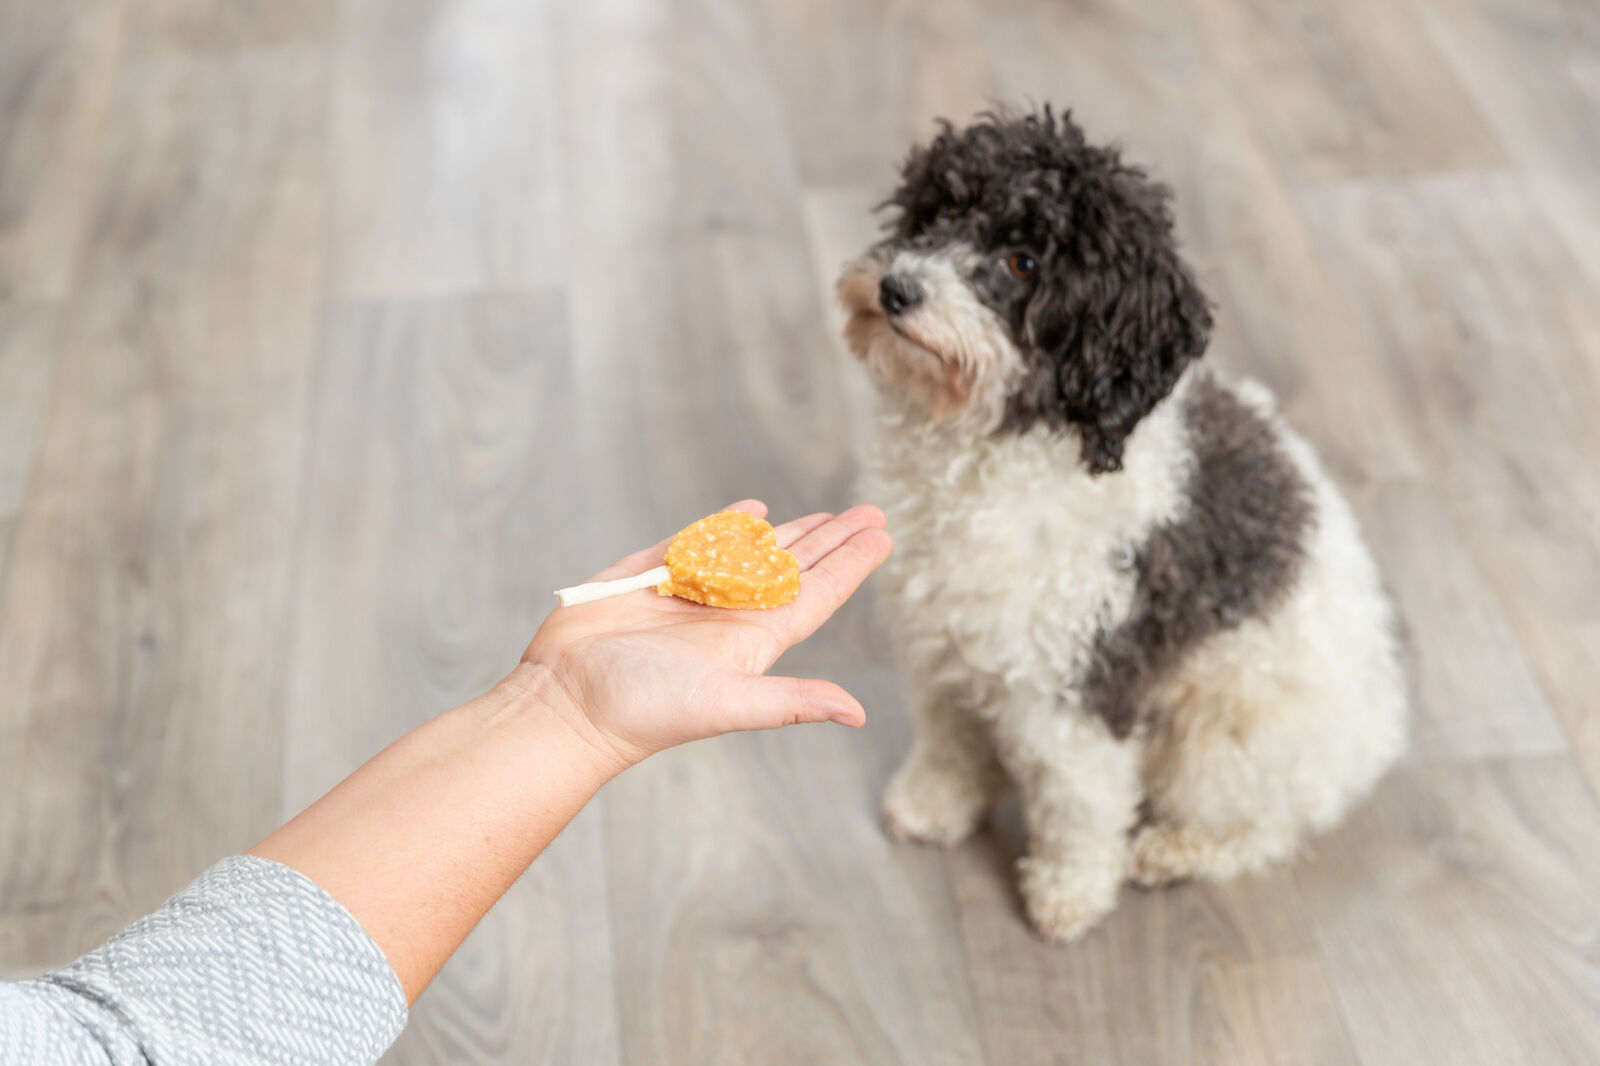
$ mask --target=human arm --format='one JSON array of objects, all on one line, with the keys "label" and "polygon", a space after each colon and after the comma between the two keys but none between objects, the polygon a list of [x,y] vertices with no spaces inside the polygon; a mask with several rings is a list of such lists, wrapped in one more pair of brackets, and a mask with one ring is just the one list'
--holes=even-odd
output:
[{"label": "human arm", "polygon": [[[891,545],[878,509],[860,506],[837,516],[816,514],[778,527],[779,541],[796,554],[803,572],[797,601],[770,611],[722,611],[646,591],[552,611],[513,672],[489,692],[409,732],[249,852],[299,870],[341,903],[382,948],[412,1002],[483,915],[604,783],[623,769],[666,747],[723,732],[829,720],[859,726],[864,712],[854,699],[831,682],[762,676],[783,651],[813,633],[888,555]],[[601,581],[640,572],[660,563],[664,544],[634,554],[595,576]],[[764,514],[764,506],[748,500],[739,508]]]},{"label": "human arm", "polygon": [[[406,1009],[492,904],[607,779],[658,750],[698,737],[810,721],[862,722],[860,705],[832,683],[760,676],[784,650],[812,633],[890,552],[880,512],[859,507],[839,516],[816,515],[779,527],[780,541],[796,553],[804,571],[800,598],[776,611],[720,611],[645,592],[553,612],[510,675],[488,693],[440,715],[389,746],[317,802],[244,855],[221,862],[152,914],[64,970],[24,984],[0,986],[0,1063],[27,1061],[32,1066],[117,1066],[139,1064],[353,1063],[374,1061],[405,1024]],[[659,564],[664,544],[628,557],[596,577],[617,578]]]},{"label": "human arm", "polygon": [[275,862],[239,855],[217,863],[157,909],[63,969],[24,983],[0,984],[0,1064],[11,1066],[250,1066],[291,1061],[299,1066],[347,1066],[374,1062],[402,1030],[408,1011],[398,979],[375,943],[338,903],[304,876]]}]

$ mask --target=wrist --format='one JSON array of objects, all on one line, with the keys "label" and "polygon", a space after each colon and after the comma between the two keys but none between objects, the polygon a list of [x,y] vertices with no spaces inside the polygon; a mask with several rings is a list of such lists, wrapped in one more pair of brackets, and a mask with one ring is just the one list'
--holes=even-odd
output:
[{"label": "wrist", "polygon": [[547,742],[559,744],[572,762],[594,777],[596,788],[638,761],[602,733],[589,718],[578,695],[562,682],[554,670],[544,664],[523,661],[498,683],[491,694],[498,706],[496,713],[507,715],[521,723],[541,726]]}]

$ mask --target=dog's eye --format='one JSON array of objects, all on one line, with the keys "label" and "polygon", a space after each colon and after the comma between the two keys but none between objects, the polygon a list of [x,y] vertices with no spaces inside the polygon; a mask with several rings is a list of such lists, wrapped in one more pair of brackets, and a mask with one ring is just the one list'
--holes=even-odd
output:
[{"label": "dog's eye", "polygon": [[1030,278],[1036,272],[1037,264],[1033,257],[1022,251],[1009,256],[1006,261],[1006,265],[1014,277],[1021,279]]}]

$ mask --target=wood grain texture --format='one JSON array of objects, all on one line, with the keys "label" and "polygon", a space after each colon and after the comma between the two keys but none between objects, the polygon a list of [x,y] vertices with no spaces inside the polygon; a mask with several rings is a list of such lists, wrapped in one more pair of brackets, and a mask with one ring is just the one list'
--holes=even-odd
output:
[{"label": "wood grain texture", "polygon": [[[722,22],[708,18],[682,26],[662,22],[651,5],[619,5],[562,13],[561,56],[612,55],[615,65],[583,66],[598,91],[571,98],[563,117],[572,185],[590,192],[576,202],[568,219],[573,348],[578,403],[589,415],[580,431],[593,441],[593,460],[609,473],[586,493],[602,560],[630,549],[624,531],[646,520],[667,531],[744,495],[760,493],[779,517],[839,506],[854,480],[855,462],[843,429],[848,415],[839,383],[848,370],[818,312],[799,187],[772,97],[754,101],[740,91],[759,72],[739,65],[740,40],[725,38]],[[707,72],[698,82],[670,77],[674,65]],[[626,435],[607,430],[620,422],[631,427]]]},{"label": "wood grain texture", "polygon": [[1490,758],[1499,755],[1537,755],[1565,751],[1567,741],[1509,622],[1448,511],[1425,484],[1395,483],[1364,492],[1354,501],[1374,549],[1383,561],[1402,625],[1415,688],[1408,757],[1420,761]]},{"label": "wood grain texture", "polygon": [[0,299],[59,298],[68,292],[95,197],[95,183],[121,45],[123,4],[114,0],[63,0],[59,3],[34,4],[15,1],[0,10],[0,179]]},{"label": "wood grain texture", "polygon": [[[718,742],[693,758],[669,756],[618,782],[608,798],[611,869],[651,870],[656,888],[648,898],[615,885],[612,897],[616,942],[627,947],[618,990],[626,1062],[906,1063],[975,1061],[979,1054],[968,987],[958,943],[926,932],[949,927],[952,918],[933,855],[898,853],[884,841],[873,816],[872,789],[857,776],[829,773],[830,766],[850,765],[850,739],[815,730],[799,738],[741,737]],[[663,808],[679,812],[663,824],[640,813]]]},{"label": "wood grain texture", "polygon": [[[1478,753],[1509,752],[1548,733],[1533,720],[1518,727],[1516,707],[1529,707],[1526,684],[1517,684],[1522,696],[1482,675],[1530,662],[1590,779],[1600,780],[1600,750],[1593,691],[1600,674],[1588,649],[1600,620],[1593,601],[1581,596],[1600,570],[1600,491],[1590,473],[1600,462],[1600,428],[1591,414],[1600,400],[1600,311],[1585,285],[1552,284],[1552,279],[1582,278],[1582,270],[1543,214],[1530,187],[1518,177],[1451,177],[1418,185],[1366,184],[1306,191],[1301,197],[1305,214],[1387,366],[1392,387],[1416,412],[1411,424],[1428,455],[1447,524],[1461,531],[1438,545],[1392,526],[1435,564],[1426,571],[1394,561],[1396,582],[1439,577],[1464,543],[1480,576],[1456,583],[1457,592],[1486,584],[1500,608],[1441,611],[1431,633],[1439,638],[1472,619],[1502,613],[1521,638],[1519,647],[1499,622],[1481,632],[1478,654],[1461,647],[1422,683],[1477,680],[1460,688],[1459,698],[1500,719],[1506,743],[1491,742]],[[1425,703],[1420,716],[1439,714],[1466,725],[1442,704]],[[1399,506],[1415,506],[1419,498],[1395,497]]]},{"label": "wood grain texture", "polygon": [[63,313],[51,403],[11,548],[18,563],[7,579],[0,617],[0,662],[9,681],[1,720],[23,724],[21,742],[5,747],[0,778],[20,779],[20,802],[0,815],[7,906],[46,906],[27,957],[55,962],[112,932],[132,910],[147,910],[220,853],[240,850],[271,825],[278,808],[281,672],[293,528],[299,504],[300,434],[319,280],[314,266],[321,226],[321,68],[312,54],[285,52],[225,64],[204,57],[123,64],[103,155],[116,182],[103,183],[76,293]]},{"label": "wood grain texture", "polygon": [[0,598],[3,594],[11,534],[32,476],[39,438],[42,433],[53,369],[60,310],[52,305],[29,304],[0,308]]},{"label": "wood grain texture", "polygon": [[[0,308],[0,603],[4,603],[10,568],[12,533],[32,479],[40,436],[43,431],[56,350],[57,310],[49,305],[24,304]],[[0,715],[0,752],[11,753],[3,762],[8,772],[0,777],[0,808],[15,810],[23,805],[23,779],[17,754],[23,751],[27,732],[27,717],[20,702],[7,714]],[[29,945],[41,923],[38,914],[19,914],[9,907],[0,910],[0,979],[28,975]]]},{"label": "wood grain texture", "polygon": [[[332,305],[326,316],[311,408],[305,512],[295,598],[299,607],[285,708],[284,817],[305,805],[392,739],[439,711],[486,688],[511,668],[584,545],[582,522],[556,520],[581,513],[585,469],[563,448],[576,429],[576,413],[559,399],[572,391],[564,304],[557,290]],[[590,994],[612,982],[600,828],[604,800],[573,824],[469,940],[413,1009],[411,1025],[386,1062],[488,1063],[517,1061],[616,1062],[611,999]]]},{"label": "wood grain texture", "polygon": [[1211,358],[1224,369],[1260,380],[1273,389],[1286,419],[1317,449],[1324,464],[1347,487],[1383,479],[1427,478],[1409,413],[1390,386],[1382,356],[1362,330],[1295,201],[1293,188],[1283,180],[1246,126],[1222,120],[1217,133],[1181,161],[1173,171],[1181,233],[1188,238],[1202,283],[1217,305]]},{"label": "wood grain texture", "polygon": [[1199,1029],[1197,1060],[1222,1066],[1310,1066],[1314,1064],[1357,1063],[1319,957],[1310,953],[1255,963],[1242,963],[1216,968],[1202,977],[1203,998],[1214,1007]]},{"label": "wood grain texture", "polygon": [[343,297],[433,293],[497,286],[539,285],[561,279],[565,204],[557,151],[555,56],[548,4],[521,0],[349,0],[342,4],[334,65],[331,178],[336,206],[330,286]]},{"label": "wood grain texture", "polygon": [[228,51],[329,44],[336,29],[339,5],[321,0],[233,0],[224,4],[209,0],[141,0],[128,6],[124,45],[132,56],[166,52],[213,53]]},{"label": "wood grain texture", "polygon": [[1229,85],[1286,176],[1301,181],[1446,171],[1471,167],[1496,169],[1505,160],[1499,143],[1443,55],[1422,31],[1408,5],[1369,0],[1330,5],[1244,0],[1198,0],[1196,5]]},{"label": "wood grain texture", "polygon": [[1600,284],[1600,207],[1593,194],[1592,177],[1600,160],[1600,16],[1591,5],[1551,0],[1440,0],[1434,3],[1413,3],[1418,19],[1498,138],[1515,154],[1516,170],[1532,188],[1531,202],[1538,205],[1588,271],[1591,286]]},{"label": "wood grain texture", "polygon": [[0,0],[0,978],[67,960],[320,793],[394,736],[500,677],[562,586],[733,498],[761,495],[779,519],[852,501],[870,388],[838,342],[837,267],[876,236],[872,213],[914,137],[996,103],[1054,102],[1171,185],[1181,242],[1218,309],[1210,360],[1266,382],[1349,494],[1407,620],[1417,673],[1413,752],[1370,803],[1290,867],[1234,883],[1126,893],[1107,923],[1071,948],[1042,945],[1024,925],[1011,868],[1023,845],[1013,806],[952,853],[889,844],[878,829],[878,795],[911,738],[904,694],[871,587],[780,669],[839,680],[864,701],[869,725],[725,738],[656,757],[606,788],[488,917],[423,997],[387,1062],[412,1064],[1071,1063],[1356,1066],[1589,1062],[1600,1058],[1600,973],[1592,947],[1600,822],[1600,421],[1600,14],[1569,0],[1355,0],[1342,6],[1253,0],[1093,0],[517,3],[512,0]]},{"label": "wood grain texture", "polygon": [[[565,13],[569,57],[598,40],[620,38],[621,54],[649,53],[640,65],[599,72],[600,93],[572,100],[573,172],[604,174],[605,196],[586,200],[571,217],[574,352],[580,400],[597,416],[586,428],[626,421],[630,436],[603,435],[600,448],[625,447],[585,494],[602,544],[628,529],[671,529],[748,491],[762,494],[780,518],[842,503],[853,475],[837,381],[845,370],[820,319],[795,167],[772,96],[742,91],[758,74],[744,26],[710,19],[665,26],[630,8],[636,22]],[[875,826],[873,782],[827,770],[855,765],[856,738],[820,730],[812,734],[731,738],[653,760],[607,788],[607,854],[618,965],[616,997],[624,1062],[967,1062],[978,1054],[957,944],[924,937],[927,926],[949,926],[949,902],[929,855],[896,859]],[[783,667],[835,677],[845,647],[877,644],[856,611]],[[655,82],[663,58],[706,73],[693,83]],[[642,152],[658,164],[648,171],[604,166],[613,153]],[[881,673],[865,698],[881,706],[889,689]],[[618,270],[625,271],[629,299],[618,300]]]},{"label": "wood grain texture", "polygon": [[[1040,941],[1025,925],[1012,869],[1023,848],[1020,816],[1014,806],[1003,809],[983,837],[951,854],[948,860],[967,957],[974,973],[987,1062],[1026,1064],[1093,1062],[1144,1064],[1232,1062],[1236,1055],[1280,1055],[1287,1061],[1338,1063],[1354,1061],[1316,960],[1312,931],[1290,873],[1282,871],[1221,886],[1189,885],[1155,893],[1125,888],[1117,911],[1069,951]],[[1290,1025],[1272,1017],[1276,996],[1296,1003]],[[1279,974],[1289,988],[1260,980],[1263,973]]]},{"label": "wood grain texture", "polygon": [[1547,758],[1407,768],[1389,779],[1373,802],[1319,846],[1317,861],[1296,871],[1351,1041],[1363,1062],[1445,1061],[1468,1064],[1592,1062],[1600,1042],[1600,974],[1594,968],[1592,934],[1597,919],[1594,886],[1600,871],[1593,845],[1600,823],[1593,792],[1564,755]]}]

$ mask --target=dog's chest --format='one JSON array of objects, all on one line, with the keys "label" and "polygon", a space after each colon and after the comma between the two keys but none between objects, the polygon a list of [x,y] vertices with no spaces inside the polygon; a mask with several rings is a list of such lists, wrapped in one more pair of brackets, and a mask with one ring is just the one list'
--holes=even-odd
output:
[{"label": "dog's chest", "polygon": [[[960,446],[931,432],[906,432],[903,425],[880,440],[877,469],[897,546],[889,571],[892,593],[913,658],[956,654],[965,670],[986,672],[1012,685],[1030,676],[1052,685],[1079,673],[1098,633],[1125,618],[1134,594],[1133,557],[1153,526],[1176,508],[1176,479],[1130,465],[1124,473],[1093,478],[1080,467],[1074,442],[1043,433],[997,437]],[[913,665],[940,671],[945,664],[931,661]]]}]

